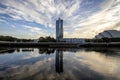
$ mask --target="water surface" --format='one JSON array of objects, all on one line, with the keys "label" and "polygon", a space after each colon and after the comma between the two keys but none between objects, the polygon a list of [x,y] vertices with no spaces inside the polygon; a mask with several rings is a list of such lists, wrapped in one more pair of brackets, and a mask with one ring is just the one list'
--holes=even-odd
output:
[{"label": "water surface", "polygon": [[115,48],[103,49],[93,49],[95,48],[87,49],[83,48],[77,49],[76,48],[72,49],[58,48],[60,49],[46,48],[1,48],[0,51],[0,80],[120,80],[120,50]]}]

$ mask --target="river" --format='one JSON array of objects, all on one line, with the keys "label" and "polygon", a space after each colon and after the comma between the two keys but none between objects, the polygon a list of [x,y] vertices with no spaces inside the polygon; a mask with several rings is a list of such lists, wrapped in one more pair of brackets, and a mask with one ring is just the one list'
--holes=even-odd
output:
[{"label": "river", "polygon": [[0,48],[0,80],[120,80],[120,49],[118,48],[78,48],[54,48]]}]

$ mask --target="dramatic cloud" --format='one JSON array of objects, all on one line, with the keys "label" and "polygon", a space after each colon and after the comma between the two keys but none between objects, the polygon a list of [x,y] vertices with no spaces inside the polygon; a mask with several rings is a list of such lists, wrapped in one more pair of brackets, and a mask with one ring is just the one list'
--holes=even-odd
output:
[{"label": "dramatic cloud", "polygon": [[[0,23],[3,24],[3,22],[7,22],[12,25],[13,25],[13,23],[17,25],[12,27],[18,27],[17,24],[23,26],[23,28],[29,29],[31,33],[32,32],[39,32],[38,36],[43,36],[43,35],[45,32],[45,35],[44,36],[49,35],[51,35],[55,37],[55,22],[60,16],[64,21],[64,37],[74,37],[91,38],[95,36],[96,34],[105,30],[111,29],[115,29],[120,30],[120,24],[119,26],[120,20],[120,0],[78,0],[0,0]],[[18,22],[20,21],[24,21],[22,23]],[[36,27],[29,27],[31,26],[38,26]],[[28,23],[32,23],[33,24],[28,24]],[[25,21],[26,23],[26,24],[24,23]]]}]

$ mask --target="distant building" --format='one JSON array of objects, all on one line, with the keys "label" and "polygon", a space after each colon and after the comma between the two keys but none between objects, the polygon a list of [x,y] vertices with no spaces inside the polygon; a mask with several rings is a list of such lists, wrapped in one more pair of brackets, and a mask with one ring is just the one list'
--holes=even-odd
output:
[{"label": "distant building", "polygon": [[39,42],[39,39],[33,39],[35,40],[32,42],[37,43]]},{"label": "distant building", "polygon": [[56,22],[56,38],[57,42],[61,41],[63,38],[63,20],[59,18]]},{"label": "distant building", "polygon": [[102,32],[95,36],[96,39],[107,38],[120,38],[120,31],[114,30],[107,30],[103,32]]},{"label": "distant building", "polygon": [[62,42],[75,43],[85,43],[85,40],[81,38],[65,38],[61,40],[63,41]]}]

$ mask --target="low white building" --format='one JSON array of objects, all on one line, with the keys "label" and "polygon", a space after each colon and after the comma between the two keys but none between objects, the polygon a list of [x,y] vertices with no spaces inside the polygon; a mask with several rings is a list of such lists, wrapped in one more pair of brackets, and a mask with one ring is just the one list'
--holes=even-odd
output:
[{"label": "low white building", "polygon": [[80,38],[66,38],[62,39],[62,42],[66,42],[73,43],[85,43],[85,40]]}]

